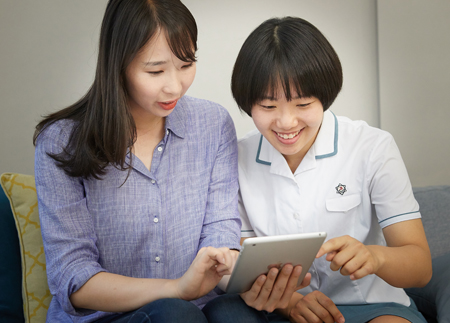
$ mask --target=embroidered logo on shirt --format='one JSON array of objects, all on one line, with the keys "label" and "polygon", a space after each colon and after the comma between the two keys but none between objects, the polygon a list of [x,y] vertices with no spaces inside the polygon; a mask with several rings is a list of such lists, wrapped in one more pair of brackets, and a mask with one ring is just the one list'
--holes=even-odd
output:
[{"label": "embroidered logo on shirt", "polygon": [[347,193],[346,185],[341,184],[340,182],[338,185],[339,186],[334,187],[336,188],[336,193],[341,194],[339,195],[343,195],[346,191]]}]

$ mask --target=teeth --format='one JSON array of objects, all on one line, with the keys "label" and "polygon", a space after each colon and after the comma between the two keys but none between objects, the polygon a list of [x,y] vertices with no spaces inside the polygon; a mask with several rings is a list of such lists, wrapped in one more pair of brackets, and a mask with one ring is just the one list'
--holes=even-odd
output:
[{"label": "teeth", "polygon": [[288,135],[284,134],[277,133],[278,136],[284,139],[291,139],[298,135],[299,132],[295,132],[297,133],[292,133]]}]

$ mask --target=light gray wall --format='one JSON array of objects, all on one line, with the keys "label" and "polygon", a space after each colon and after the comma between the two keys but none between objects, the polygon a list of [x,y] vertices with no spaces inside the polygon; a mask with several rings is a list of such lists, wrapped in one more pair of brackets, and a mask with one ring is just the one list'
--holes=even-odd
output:
[{"label": "light gray wall", "polygon": [[[57,110],[73,102],[83,95],[92,82],[96,59],[96,49],[100,24],[107,0],[88,0],[66,1],[55,0],[25,1],[0,0],[0,82],[0,89],[2,117],[0,123],[1,135],[0,142],[2,153],[0,159],[0,172],[12,172],[33,173],[33,148],[31,141],[34,126],[43,114]],[[219,102],[229,110],[235,122],[239,138],[254,127],[250,119],[241,115],[231,96],[229,83],[235,58],[244,40],[253,29],[264,20],[274,16],[295,15],[303,17],[319,27],[332,43],[341,58],[345,73],[344,88],[333,107],[333,111],[358,119],[364,119],[374,126],[379,124],[377,108],[376,26],[375,1],[344,0],[340,1],[322,0],[318,1],[284,0],[275,1],[267,0],[185,0],[184,2],[196,18],[199,29],[198,73],[195,82],[187,94]]]},{"label": "light gray wall", "polygon": [[427,1],[419,0],[378,0],[379,29],[380,103],[381,127],[394,135],[408,169],[412,183],[417,186],[450,184],[450,132],[449,128],[450,108],[450,2],[446,0]]},{"label": "light gray wall", "polygon": [[[81,0],[73,1],[49,0],[31,1],[0,0],[0,94],[1,100],[0,137],[0,172],[17,172],[33,174],[34,151],[31,141],[34,127],[41,115],[57,110],[74,102],[84,94],[92,82],[95,68],[99,28],[107,0]],[[231,96],[229,82],[234,61],[241,45],[250,32],[265,19],[276,16],[293,15],[303,17],[317,26],[331,42],[341,59],[344,71],[344,88],[332,108],[335,113],[348,116],[353,119],[363,119],[373,126],[380,126],[377,36],[377,0],[277,0],[183,0],[196,18],[199,29],[199,48],[196,80],[187,94],[219,102],[229,110],[236,125],[238,138],[254,127],[251,120],[241,115]],[[404,156],[417,154],[417,147],[401,148]],[[405,157],[412,178],[416,178],[411,169],[416,171],[415,166]],[[434,184],[432,180],[425,184]]]},{"label": "light gray wall", "polygon": [[218,102],[229,110],[236,125],[238,137],[242,136],[254,127],[250,118],[241,115],[231,95],[230,82],[233,65],[241,46],[246,38],[260,23],[269,18],[290,15],[302,17],[312,23],[321,30],[331,43],[340,57],[344,72],[344,82],[343,89],[331,109],[336,113],[349,116],[354,119],[362,119],[374,126],[378,126],[378,95],[376,34],[376,0],[367,1],[353,0],[336,1],[328,0],[313,1],[309,0],[229,0],[225,1],[219,0],[200,1],[196,0],[183,0],[196,18],[199,30],[199,48],[196,80],[188,93],[194,96],[205,98]]},{"label": "light gray wall", "polygon": [[34,175],[34,149],[32,142],[34,128],[42,115],[55,111],[68,105],[79,99],[88,89],[93,79],[96,61],[96,49],[101,21],[107,0],[78,0],[74,1],[48,0],[33,1],[29,0],[0,0],[0,134],[0,172],[17,172]]}]

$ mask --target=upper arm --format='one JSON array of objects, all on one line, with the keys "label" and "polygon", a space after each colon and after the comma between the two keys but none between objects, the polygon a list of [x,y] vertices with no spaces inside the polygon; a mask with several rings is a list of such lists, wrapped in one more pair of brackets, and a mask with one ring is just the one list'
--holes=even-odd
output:
[{"label": "upper arm", "polygon": [[226,247],[240,249],[239,242],[241,222],[239,217],[237,204],[238,200],[238,181],[237,158],[237,143],[234,125],[231,118],[222,107],[219,111],[218,129],[208,129],[212,132],[217,131],[213,138],[219,142],[208,143],[216,150],[213,152],[208,150],[207,153],[211,154],[215,153],[215,157],[213,162],[209,179],[206,212],[202,230],[202,240],[199,248],[207,246]]},{"label": "upper arm", "polygon": [[396,223],[388,226],[383,229],[383,233],[388,247],[400,247],[408,245],[414,245],[419,247],[428,253],[429,253],[429,249],[421,219],[414,219]]},{"label": "upper arm", "polygon": [[93,275],[103,270],[97,262],[98,253],[95,234],[87,208],[83,185],[80,179],[68,176],[47,153],[59,153],[64,145],[64,140],[61,140],[61,134],[53,128],[49,128],[50,133],[42,133],[36,145],[35,160],[36,187],[38,196],[39,213],[46,260],[48,281],[51,292],[58,300],[65,311],[71,314],[77,314],[69,301],[70,294],[77,290]]}]

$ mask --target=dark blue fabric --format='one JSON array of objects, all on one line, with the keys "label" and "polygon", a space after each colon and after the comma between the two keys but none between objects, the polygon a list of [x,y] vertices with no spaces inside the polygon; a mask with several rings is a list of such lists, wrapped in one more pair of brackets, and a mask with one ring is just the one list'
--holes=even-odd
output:
[{"label": "dark blue fabric", "polygon": [[223,323],[265,323],[269,322],[265,315],[266,312],[256,310],[246,305],[246,304],[238,294],[225,294],[210,301],[203,307],[203,312],[208,320],[208,322]]},{"label": "dark blue fabric", "polygon": [[160,299],[146,305],[137,310],[115,316],[111,316],[97,320],[96,323],[160,323],[158,322],[167,323],[176,323],[180,322],[187,323],[207,323],[207,321],[201,310],[196,306],[190,302],[177,299]]},{"label": "dark blue fabric", "polygon": [[375,304],[353,305],[337,305],[338,308],[343,315],[346,323],[355,323],[368,322],[377,317],[385,315],[391,315],[404,318],[413,323],[425,323],[426,321],[423,315],[418,310],[412,299],[409,307],[396,303],[379,303]]},{"label": "dark blue fabric", "polygon": [[436,258],[432,260],[433,270],[433,276],[429,283],[424,288],[412,288],[406,289],[406,291],[410,297],[414,300],[418,308],[429,322],[450,322],[450,253]]},{"label": "dark blue fabric", "polygon": [[0,259],[0,323],[24,323],[23,306],[21,288],[21,265],[19,243],[18,236],[14,220],[9,201],[6,196],[2,188],[0,187]]}]

